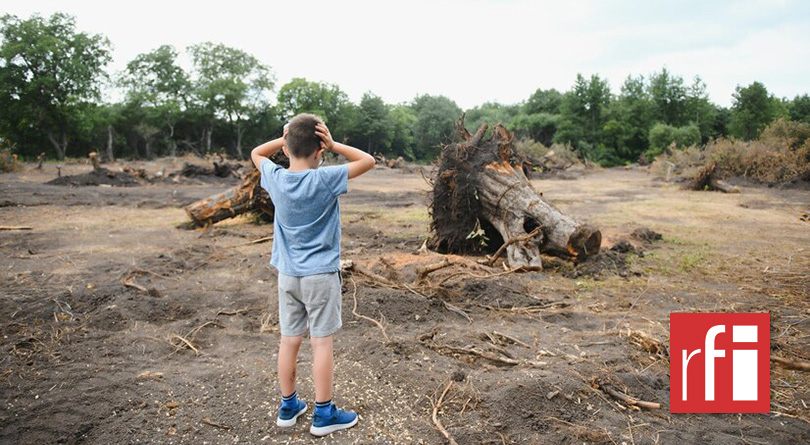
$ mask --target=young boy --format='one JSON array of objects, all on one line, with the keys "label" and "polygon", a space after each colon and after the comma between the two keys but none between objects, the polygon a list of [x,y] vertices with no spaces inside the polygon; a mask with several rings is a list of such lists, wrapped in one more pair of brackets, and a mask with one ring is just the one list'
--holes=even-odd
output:
[{"label": "young boy", "polygon": [[[285,127],[283,136],[254,148],[251,154],[252,160],[261,173],[261,185],[270,195],[275,207],[273,247],[270,264],[278,269],[279,321],[281,336],[278,358],[278,376],[282,399],[277,421],[279,427],[295,426],[297,418],[306,411],[307,405],[297,398],[295,377],[298,350],[308,326],[313,354],[313,375],[316,405],[310,433],[320,437],[357,424],[357,413],[339,410],[332,402],[333,360],[333,334],[342,326],[341,315],[340,239],[341,233],[338,196],[347,192],[347,181],[372,169],[376,159],[363,151],[333,141],[329,130],[319,117],[309,114],[298,114]],[[349,160],[348,164],[318,168],[326,150],[345,156]],[[290,167],[286,170],[268,159],[282,148],[290,161]]]}]

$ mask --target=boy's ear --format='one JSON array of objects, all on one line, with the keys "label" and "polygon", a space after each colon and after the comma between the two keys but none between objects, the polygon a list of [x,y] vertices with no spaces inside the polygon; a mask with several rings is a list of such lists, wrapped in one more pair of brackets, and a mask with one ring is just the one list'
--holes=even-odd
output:
[{"label": "boy's ear", "polygon": [[286,144],[282,146],[283,151],[285,155],[286,155],[288,159],[291,159],[291,157],[287,147]]}]

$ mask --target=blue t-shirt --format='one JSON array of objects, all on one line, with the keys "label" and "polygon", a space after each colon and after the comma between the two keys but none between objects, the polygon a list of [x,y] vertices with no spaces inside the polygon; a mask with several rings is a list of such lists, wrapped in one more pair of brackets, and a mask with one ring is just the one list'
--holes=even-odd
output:
[{"label": "blue t-shirt", "polygon": [[274,224],[274,235],[270,264],[283,274],[291,276],[304,276],[339,271],[341,229],[338,196],[347,192],[348,180],[348,164],[297,171],[289,171],[265,158],[260,162],[261,185],[269,194],[275,207]]}]

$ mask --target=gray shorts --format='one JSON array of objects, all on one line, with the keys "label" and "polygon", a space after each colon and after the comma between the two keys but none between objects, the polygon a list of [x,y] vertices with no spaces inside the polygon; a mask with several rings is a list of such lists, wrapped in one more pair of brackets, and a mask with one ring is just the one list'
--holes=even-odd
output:
[{"label": "gray shorts", "polygon": [[308,323],[311,337],[324,337],[334,334],[342,325],[341,313],[342,305],[342,278],[340,272],[334,272],[298,277],[286,275],[278,272],[279,319],[280,331],[283,336],[300,336],[306,332]]}]

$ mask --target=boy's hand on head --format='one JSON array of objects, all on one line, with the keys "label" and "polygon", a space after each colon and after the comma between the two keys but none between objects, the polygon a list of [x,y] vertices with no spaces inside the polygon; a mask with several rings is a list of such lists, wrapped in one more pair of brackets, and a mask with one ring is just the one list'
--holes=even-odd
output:
[{"label": "boy's hand on head", "polygon": [[320,123],[316,125],[315,133],[322,139],[321,148],[327,151],[333,151],[334,146],[334,142],[332,138],[331,134],[329,130],[325,124]]}]

